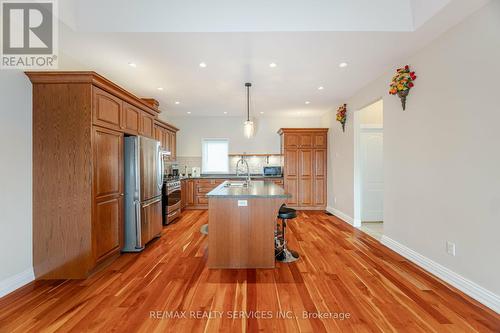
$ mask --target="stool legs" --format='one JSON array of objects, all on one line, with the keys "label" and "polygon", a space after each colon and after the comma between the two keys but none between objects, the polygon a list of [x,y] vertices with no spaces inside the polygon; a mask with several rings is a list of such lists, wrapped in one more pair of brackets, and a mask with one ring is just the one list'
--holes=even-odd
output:
[{"label": "stool legs", "polygon": [[276,253],[276,260],[287,263],[296,261],[299,257],[299,254],[295,251],[288,249],[285,235],[286,233],[286,219],[282,219],[281,236],[281,238],[278,232],[278,239],[277,243],[278,247]]}]

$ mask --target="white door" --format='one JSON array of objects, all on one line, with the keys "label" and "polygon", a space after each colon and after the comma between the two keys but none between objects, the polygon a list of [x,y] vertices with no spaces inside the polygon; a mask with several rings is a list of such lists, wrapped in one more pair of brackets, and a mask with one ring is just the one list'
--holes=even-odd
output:
[{"label": "white door", "polygon": [[383,135],[383,129],[361,129],[360,137],[361,177],[361,221],[383,221]]}]

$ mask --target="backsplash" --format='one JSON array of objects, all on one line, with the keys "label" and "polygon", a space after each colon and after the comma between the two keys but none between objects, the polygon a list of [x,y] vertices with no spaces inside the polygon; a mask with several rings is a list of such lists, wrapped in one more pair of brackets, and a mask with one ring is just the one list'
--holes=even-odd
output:
[{"label": "backsplash", "polygon": [[[262,174],[263,170],[263,167],[267,165],[278,166],[282,165],[282,156],[247,156],[246,159],[248,163],[251,174]],[[190,173],[193,167],[200,167],[201,170],[202,159],[201,156],[177,156],[177,163],[179,167],[180,173],[185,174],[185,167],[187,166],[188,173]],[[236,174],[236,164],[240,157],[241,156],[229,156],[229,174]]]}]

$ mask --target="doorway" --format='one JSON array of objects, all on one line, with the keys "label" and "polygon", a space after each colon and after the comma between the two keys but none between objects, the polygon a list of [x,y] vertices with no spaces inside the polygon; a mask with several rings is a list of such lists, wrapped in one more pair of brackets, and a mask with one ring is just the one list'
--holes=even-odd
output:
[{"label": "doorway", "polygon": [[384,187],[383,152],[383,100],[378,100],[355,113],[355,135],[356,139],[355,150],[355,193],[355,221],[357,221],[357,226],[367,233],[380,240],[383,234],[383,225],[384,213],[383,209]]}]

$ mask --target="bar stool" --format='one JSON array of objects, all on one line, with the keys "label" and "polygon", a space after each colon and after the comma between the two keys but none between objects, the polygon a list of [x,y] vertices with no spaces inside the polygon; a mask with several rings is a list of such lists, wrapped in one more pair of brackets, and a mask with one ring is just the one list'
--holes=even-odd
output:
[{"label": "bar stool", "polygon": [[287,222],[287,220],[291,219],[296,218],[297,214],[295,209],[289,208],[284,204],[279,208],[278,218],[282,219],[281,228],[281,233],[277,232],[276,239],[275,257],[277,261],[288,263],[298,260],[299,254],[295,251],[291,250],[287,248],[287,242],[285,237],[285,233]]}]

